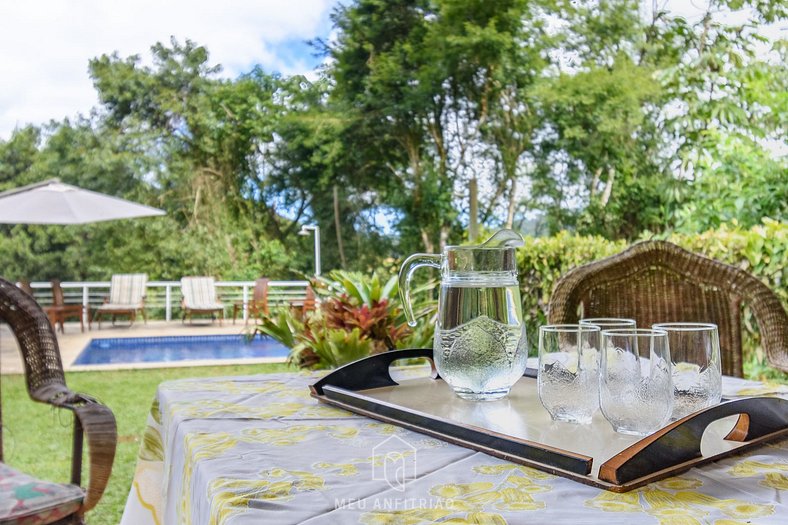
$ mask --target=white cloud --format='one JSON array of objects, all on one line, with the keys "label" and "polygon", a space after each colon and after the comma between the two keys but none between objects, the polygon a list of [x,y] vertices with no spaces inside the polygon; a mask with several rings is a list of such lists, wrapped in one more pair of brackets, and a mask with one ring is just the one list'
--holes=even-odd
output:
[{"label": "white cloud", "polygon": [[117,51],[122,58],[136,53],[148,60],[150,46],[157,42],[168,42],[173,35],[181,42],[189,39],[208,48],[211,63],[223,65],[223,75],[233,77],[259,63],[267,70],[288,74],[309,72],[316,61],[300,45],[295,53],[284,47],[318,37],[326,37],[330,29],[327,16],[338,0],[166,0],[37,0],[0,2],[0,140],[7,140],[14,128],[29,123],[38,124],[86,113],[98,103],[88,72],[88,61],[92,58]]}]

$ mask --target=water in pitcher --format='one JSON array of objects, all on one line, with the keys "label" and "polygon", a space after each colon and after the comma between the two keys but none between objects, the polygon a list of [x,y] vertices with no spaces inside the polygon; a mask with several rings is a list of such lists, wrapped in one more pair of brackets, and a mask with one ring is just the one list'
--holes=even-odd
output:
[{"label": "water in pitcher", "polygon": [[478,277],[470,280],[453,279],[441,284],[439,317],[434,342],[434,358],[438,371],[460,397],[477,400],[494,399],[505,396],[511,387],[523,374],[526,366],[527,352],[519,288],[516,283],[486,282]]}]

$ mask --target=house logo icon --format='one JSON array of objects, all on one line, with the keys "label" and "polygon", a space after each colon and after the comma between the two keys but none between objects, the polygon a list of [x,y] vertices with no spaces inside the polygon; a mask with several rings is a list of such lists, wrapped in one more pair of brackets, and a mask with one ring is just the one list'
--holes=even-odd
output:
[{"label": "house logo icon", "polygon": [[402,493],[407,482],[416,478],[416,448],[405,440],[397,436],[391,436],[376,445],[372,450],[372,479],[378,481],[386,481],[391,488]]}]

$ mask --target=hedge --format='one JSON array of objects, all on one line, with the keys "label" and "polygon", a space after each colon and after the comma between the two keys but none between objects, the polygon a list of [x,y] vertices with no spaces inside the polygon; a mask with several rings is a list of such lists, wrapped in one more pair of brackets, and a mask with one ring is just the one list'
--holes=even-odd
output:
[{"label": "hedge", "polygon": [[[560,276],[577,266],[621,252],[629,245],[624,241],[610,241],[598,236],[580,236],[564,231],[550,237],[526,237],[524,246],[518,250],[518,264],[523,303],[531,352],[535,352],[535,344],[538,325],[545,324],[547,307],[554,286]],[[758,277],[778,295],[784,307],[788,306],[788,224],[764,219],[763,224],[749,229],[742,229],[735,224],[727,225],[699,234],[686,234],[678,233],[656,236],[643,235],[642,239],[665,239],[689,250],[741,268]],[[777,373],[765,367],[763,354],[758,345],[757,329],[749,312],[745,310],[744,324],[746,332],[743,339],[745,358],[745,374],[749,377],[788,379],[788,375]]]}]

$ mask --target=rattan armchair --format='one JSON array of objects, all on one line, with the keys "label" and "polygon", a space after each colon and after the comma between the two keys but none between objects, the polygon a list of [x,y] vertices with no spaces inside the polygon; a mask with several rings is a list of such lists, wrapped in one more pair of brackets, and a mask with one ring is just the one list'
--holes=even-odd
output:
[{"label": "rattan armchair", "polygon": [[788,372],[788,316],[776,294],[755,277],[740,269],[685,250],[671,243],[663,241],[644,241],[636,244],[619,254],[575,268],[563,276],[557,283],[550,300],[548,318],[550,323],[572,323],[583,317],[626,317],[636,319],[638,327],[650,327],[652,323],[681,321],[717,323],[719,332],[723,374],[742,378],[742,305],[749,306],[758,324],[762,346],[771,365]]},{"label": "rattan armchair", "polygon": [[[0,495],[0,499],[19,496],[19,491],[13,491],[15,481],[29,487],[42,487],[37,491],[26,490],[38,494],[28,506],[25,500],[20,500],[12,507],[0,509],[0,522],[70,523],[83,523],[83,514],[97,504],[105,490],[111,471],[115,453],[117,438],[116,421],[110,409],[88,396],[73,392],[67,388],[56,336],[46,314],[30,295],[4,279],[0,279],[0,320],[7,322],[17,340],[23,357],[27,390],[33,400],[72,411],[75,415],[74,424],[71,484],[58,484],[34,479],[2,463],[2,417],[0,420],[0,488],[11,490]],[[89,478],[86,489],[80,488],[82,471],[83,440],[87,441],[89,465]]]}]

